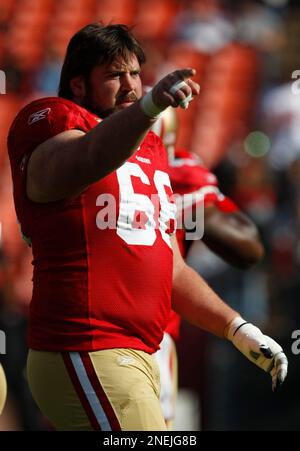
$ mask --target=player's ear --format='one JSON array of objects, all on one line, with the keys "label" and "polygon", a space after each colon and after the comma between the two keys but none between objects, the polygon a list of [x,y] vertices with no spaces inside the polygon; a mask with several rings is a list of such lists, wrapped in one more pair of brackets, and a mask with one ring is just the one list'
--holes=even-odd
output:
[{"label": "player's ear", "polygon": [[75,77],[70,80],[70,87],[72,91],[75,98],[78,99],[83,99],[85,96],[86,92],[85,85],[85,81],[83,76],[82,75],[78,75],[80,76]]}]

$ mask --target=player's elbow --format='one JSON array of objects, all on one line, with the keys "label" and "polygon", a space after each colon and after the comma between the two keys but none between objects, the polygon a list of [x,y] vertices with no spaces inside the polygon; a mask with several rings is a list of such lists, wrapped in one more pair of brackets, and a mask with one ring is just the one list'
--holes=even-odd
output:
[{"label": "player's elbow", "polygon": [[241,240],[240,244],[237,249],[238,249],[237,261],[238,265],[241,269],[249,269],[263,259],[265,252],[264,247],[257,233],[253,234],[249,234],[242,239]]}]

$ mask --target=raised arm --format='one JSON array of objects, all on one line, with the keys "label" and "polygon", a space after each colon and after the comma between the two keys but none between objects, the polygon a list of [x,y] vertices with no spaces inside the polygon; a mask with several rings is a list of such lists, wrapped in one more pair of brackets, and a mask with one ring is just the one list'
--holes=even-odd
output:
[{"label": "raised arm", "polygon": [[[177,107],[188,95],[197,95],[200,87],[189,78],[196,74],[193,69],[182,69],[168,75],[155,85],[151,92],[146,95],[147,101],[141,100],[122,110],[111,115],[86,134],[78,130],[72,130],[64,132],[46,141],[37,147],[31,156],[27,171],[27,195],[34,202],[50,202],[76,196],[89,185],[104,177],[122,165],[136,150],[143,140],[146,134],[157,118],[159,113],[169,106]],[[171,93],[170,88],[183,79],[186,82],[182,88]],[[151,102],[154,107],[151,111]]]}]

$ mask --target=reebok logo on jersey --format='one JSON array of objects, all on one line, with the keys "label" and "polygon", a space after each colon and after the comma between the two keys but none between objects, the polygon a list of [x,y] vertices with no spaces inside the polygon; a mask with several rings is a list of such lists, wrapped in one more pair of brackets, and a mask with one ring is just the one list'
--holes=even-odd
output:
[{"label": "reebok logo on jersey", "polygon": [[147,158],[142,157],[138,156],[136,156],[136,159],[141,162],[143,162],[141,163],[151,164],[151,161]]},{"label": "reebok logo on jersey", "polygon": [[46,109],[41,110],[30,115],[28,120],[28,124],[31,125],[36,122],[46,118],[51,110],[50,108],[46,108]]}]

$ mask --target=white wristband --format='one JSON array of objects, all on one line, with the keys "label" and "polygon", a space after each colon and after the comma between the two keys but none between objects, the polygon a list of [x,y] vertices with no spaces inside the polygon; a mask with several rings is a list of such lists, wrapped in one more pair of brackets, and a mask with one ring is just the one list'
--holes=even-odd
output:
[{"label": "white wristband", "polygon": [[151,118],[157,118],[160,114],[165,108],[161,108],[156,105],[153,101],[152,94],[152,90],[151,90],[141,99],[140,104],[141,108],[146,115]]}]

